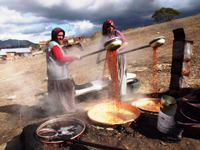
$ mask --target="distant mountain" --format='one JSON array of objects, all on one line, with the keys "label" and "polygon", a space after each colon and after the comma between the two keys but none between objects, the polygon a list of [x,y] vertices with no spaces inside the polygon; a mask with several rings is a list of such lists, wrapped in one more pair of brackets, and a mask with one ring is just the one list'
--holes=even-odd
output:
[{"label": "distant mountain", "polygon": [[0,39],[0,48],[9,48],[16,47],[14,48],[19,47],[24,47],[36,44],[34,43],[33,43],[27,40],[21,40],[11,39],[7,39],[9,40],[1,41]]}]

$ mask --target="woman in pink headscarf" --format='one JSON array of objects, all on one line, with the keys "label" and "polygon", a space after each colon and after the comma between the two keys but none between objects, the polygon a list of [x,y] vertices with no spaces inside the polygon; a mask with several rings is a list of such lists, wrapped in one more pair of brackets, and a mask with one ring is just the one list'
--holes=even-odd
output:
[{"label": "woman in pink headscarf", "polygon": [[[103,49],[103,45],[104,43],[112,38],[119,37],[122,39],[122,43],[121,47],[120,47],[116,50],[117,56],[117,64],[118,76],[119,84],[121,99],[125,98],[126,97],[127,81],[127,71],[126,58],[125,54],[120,54],[120,53],[125,51],[125,49],[124,49],[128,44],[128,43],[126,39],[122,33],[118,30],[115,29],[115,24],[112,20],[108,19],[103,23],[102,30],[102,37],[100,47],[100,49]],[[99,53],[97,57],[96,63],[98,64],[100,63],[100,59],[101,53]]]},{"label": "woman in pink headscarf", "polygon": [[74,60],[80,60],[80,56],[66,56],[60,45],[61,45],[65,36],[65,31],[60,28],[56,28],[52,30],[51,36],[51,40],[48,45],[46,52],[47,69],[48,83],[48,95],[49,97],[55,105],[54,106],[60,102],[66,111],[70,112],[74,112],[76,111],[74,98],[75,88],[73,83],[70,79],[70,78],[67,67],[66,62],[70,62]]}]

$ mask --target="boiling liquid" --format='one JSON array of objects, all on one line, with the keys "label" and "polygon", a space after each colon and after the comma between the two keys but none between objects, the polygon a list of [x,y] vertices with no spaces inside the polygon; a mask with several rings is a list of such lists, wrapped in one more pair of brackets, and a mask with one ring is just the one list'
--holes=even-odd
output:
[{"label": "boiling liquid", "polygon": [[134,111],[134,109],[128,109],[127,107],[120,103],[120,110],[117,106],[119,105],[114,105],[111,103],[104,103],[94,106],[88,113],[88,115],[96,121],[99,122],[107,124],[120,124],[128,121],[133,120],[133,119],[138,117],[138,112]]}]

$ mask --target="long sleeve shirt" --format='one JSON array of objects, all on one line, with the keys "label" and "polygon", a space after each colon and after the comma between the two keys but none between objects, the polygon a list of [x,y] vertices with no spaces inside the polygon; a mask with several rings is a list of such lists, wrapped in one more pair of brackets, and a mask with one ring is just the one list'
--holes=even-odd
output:
[{"label": "long sleeve shirt", "polygon": [[48,52],[53,55],[59,62],[65,62],[72,61],[74,58],[74,56],[64,56],[62,53],[60,48],[56,45],[50,50],[52,51]]},{"label": "long sleeve shirt", "polygon": [[71,56],[65,56],[65,54],[60,45],[56,42],[54,41],[52,41],[48,44],[46,52],[47,71],[47,75],[49,80],[64,80],[69,78],[70,77],[68,71],[67,67],[66,62],[71,60],[75,57]]}]

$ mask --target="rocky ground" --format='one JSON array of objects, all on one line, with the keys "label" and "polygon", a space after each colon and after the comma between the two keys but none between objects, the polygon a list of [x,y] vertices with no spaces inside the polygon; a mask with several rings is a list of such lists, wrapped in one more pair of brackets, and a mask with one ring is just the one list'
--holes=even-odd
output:
[{"label": "rocky ground", "polygon": [[[101,102],[105,91],[101,91],[84,95],[76,98],[76,104],[78,108],[83,109],[82,112],[71,114],[61,111],[55,112],[54,108],[49,105],[46,97],[47,87],[47,83],[45,55],[37,55],[39,56],[25,58],[0,64],[0,125],[0,149],[10,150],[17,149],[31,149],[35,150],[42,149],[70,149],[70,147],[64,147],[50,146],[37,141],[33,135],[36,128],[45,121],[57,117],[72,117],[80,119],[84,121],[86,125],[86,129],[80,138],[81,140],[109,146],[132,150],[137,149],[193,149],[198,150],[200,142],[199,138],[200,132],[200,125],[188,128],[183,134],[184,137],[182,142],[178,144],[172,143],[165,143],[160,140],[161,133],[157,129],[157,118],[158,114],[154,113],[141,112],[140,116],[136,123],[126,129],[130,134],[119,128],[112,129],[104,128],[99,128],[91,123],[87,116],[87,111],[95,104]],[[155,25],[128,30],[123,32],[129,43],[127,50],[146,45],[155,37],[162,36],[166,36],[166,43],[157,50],[157,81],[160,96],[168,91],[170,83],[173,39],[173,30],[179,28],[184,28],[186,39],[194,42],[193,47],[192,64],[188,82],[190,87],[199,87],[200,83],[200,41],[199,37],[200,31],[200,15],[189,17]],[[123,102],[130,103],[143,97],[147,97],[153,92],[152,85],[152,57],[153,53],[151,48],[144,49],[127,53],[127,58],[128,72],[136,74],[141,81],[141,87],[136,91],[129,91],[127,97]],[[99,65],[95,64],[96,55],[92,55],[81,60],[71,63],[68,67],[71,76],[77,84],[79,84],[102,78],[103,62]],[[81,51],[77,49],[70,50],[69,53],[83,55],[98,50],[99,43],[99,39],[92,41],[83,43],[85,50]],[[85,146],[89,149],[99,149]],[[104,52],[102,59],[105,55]]]}]

